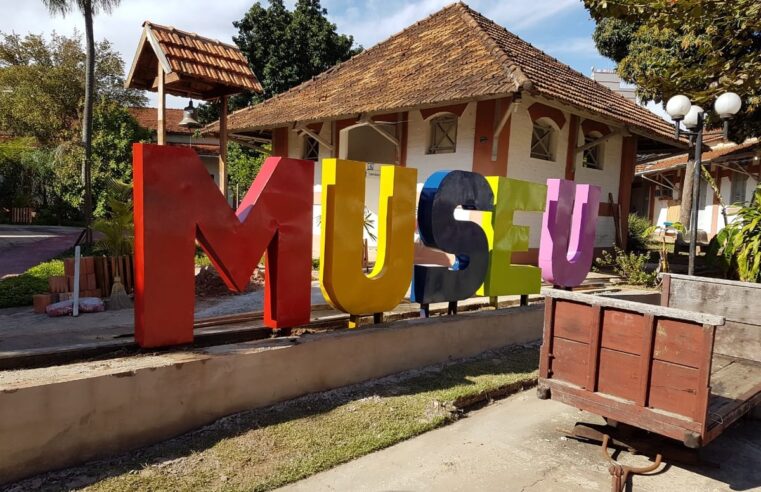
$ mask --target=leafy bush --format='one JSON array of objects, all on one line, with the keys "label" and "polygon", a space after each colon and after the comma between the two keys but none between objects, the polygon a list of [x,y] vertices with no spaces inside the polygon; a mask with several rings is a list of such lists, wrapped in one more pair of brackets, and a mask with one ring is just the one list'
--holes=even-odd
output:
[{"label": "leafy bush", "polygon": [[108,255],[113,256],[129,255],[133,253],[134,233],[132,191],[131,185],[113,179],[109,181],[107,191],[108,217],[97,219],[93,224],[93,229],[103,235],[98,242],[98,246],[106,251]]},{"label": "leafy bush", "polygon": [[649,260],[649,254],[640,254],[633,252],[627,253],[615,246],[613,255],[608,251],[602,251],[602,257],[596,259],[594,270],[599,271],[602,269],[612,269],[614,273],[622,278],[627,284],[654,287],[657,279],[657,272],[648,272],[645,267]]},{"label": "leafy bush", "polygon": [[24,306],[28,306],[32,304],[32,295],[42,293],[48,291],[48,278],[52,276],[64,275],[64,269],[62,260],[54,260],[34,266],[19,276],[10,277],[0,280],[0,308]]},{"label": "leafy bush", "polygon": [[649,219],[640,216],[632,213],[628,218],[628,228],[627,249],[631,251],[637,251],[641,252],[647,250],[647,239],[651,225]]},{"label": "leafy bush", "polygon": [[717,234],[709,246],[707,254],[712,263],[717,264],[721,267],[725,275],[747,282],[761,282],[761,185],[755,191],[753,199],[750,205],[741,207],[738,211],[734,221],[728,225]]}]

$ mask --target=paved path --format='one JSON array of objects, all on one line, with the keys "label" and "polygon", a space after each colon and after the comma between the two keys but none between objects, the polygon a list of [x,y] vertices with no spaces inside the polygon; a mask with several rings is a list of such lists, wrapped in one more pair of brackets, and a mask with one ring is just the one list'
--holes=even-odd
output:
[{"label": "paved path", "polygon": [[[557,402],[537,400],[534,390],[530,390],[475,412],[461,421],[316,475],[281,489],[288,492],[303,491],[546,491],[610,490],[610,477],[598,447],[562,437],[557,428],[570,429],[576,421],[596,422],[600,419]],[[688,469],[672,465],[658,475],[633,477],[633,491],[698,491],[759,490],[761,483],[761,421],[743,420],[704,450],[706,459],[719,464],[719,468]],[[645,457],[624,454],[619,461],[641,467],[649,462]]]},{"label": "paved path", "polygon": [[46,226],[0,225],[0,278],[10,275],[19,275],[29,268],[39,263],[50,259],[72,247],[81,232],[81,228]]}]

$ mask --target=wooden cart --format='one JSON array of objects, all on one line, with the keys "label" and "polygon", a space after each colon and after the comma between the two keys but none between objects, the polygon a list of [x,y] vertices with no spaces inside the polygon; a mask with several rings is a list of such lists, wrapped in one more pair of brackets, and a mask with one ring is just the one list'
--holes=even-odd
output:
[{"label": "wooden cart", "polygon": [[735,421],[761,403],[761,285],[678,275],[666,275],[663,279],[662,307],[554,289],[542,289],[546,299],[544,334],[540,363],[539,397],[554,399],[612,420],[676,439],[693,448],[705,446]]}]

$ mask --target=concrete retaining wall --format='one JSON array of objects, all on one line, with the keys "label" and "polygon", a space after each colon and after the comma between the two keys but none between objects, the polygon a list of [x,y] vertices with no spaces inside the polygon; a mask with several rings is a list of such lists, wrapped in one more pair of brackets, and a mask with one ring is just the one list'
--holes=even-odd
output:
[{"label": "concrete retaining wall", "polygon": [[389,325],[289,339],[279,339],[216,347],[192,352],[180,352],[78,364],[51,368],[0,373],[0,484],[37,473],[80,463],[160,441],[204,425],[226,415],[423,366],[475,355],[486,350],[541,339],[543,317],[542,305],[432,319],[400,321]]}]

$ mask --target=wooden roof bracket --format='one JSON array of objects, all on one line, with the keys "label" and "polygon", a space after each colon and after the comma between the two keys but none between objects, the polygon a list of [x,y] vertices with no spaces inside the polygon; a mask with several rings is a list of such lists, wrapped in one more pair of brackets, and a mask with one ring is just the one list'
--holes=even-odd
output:
[{"label": "wooden roof bracket", "polygon": [[307,135],[312,138],[316,141],[321,145],[332,152],[333,150],[333,145],[323,138],[318,134],[307,127],[303,125],[299,125],[295,125],[293,130],[299,134],[303,134]]},{"label": "wooden roof bracket", "polygon": [[624,132],[621,130],[616,130],[583,145],[577,147],[575,152],[582,152],[594,147],[595,147],[616,136],[623,135]]},{"label": "wooden roof bracket", "polygon": [[252,143],[248,141],[237,138],[236,139],[233,135],[229,136],[229,140],[243,147],[248,148],[257,152],[264,154],[270,154],[270,150],[266,149],[261,143]]},{"label": "wooden roof bracket", "polygon": [[[673,183],[670,186],[644,175],[640,175],[639,177],[647,181],[654,183],[659,186],[669,189],[673,191],[674,190]],[[665,180],[670,183],[670,181],[664,177]]]},{"label": "wooden roof bracket", "polygon": [[512,115],[517,109],[520,99],[516,100],[511,100],[505,112],[495,129],[492,141],[492,149],[491,160],[496,161],[498,156],[498,152],[500,135],[510,119]]},{"label": "wooden roof bracket", "polygon": [[[729,162],[725,164],[721,162],[709,161],[709,163],[721,168],[722,168],[738,173],[743,174],[754,180],[757,178],[754,176],[740,165],[738,164]],[[733,165],[737,165],[736,169]],[[706,165],[706,162],[701,163]]]},{"label": "wooden roof bracket", "polygon": [[387,132],[376,123],[372,120],[372,116],[368,115],[363,115],[359,117],[359,122],[368,126],[373,129],[386,139],[395,145],[398,152],[400,149],[400,141],[395,137]]}]

